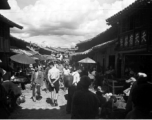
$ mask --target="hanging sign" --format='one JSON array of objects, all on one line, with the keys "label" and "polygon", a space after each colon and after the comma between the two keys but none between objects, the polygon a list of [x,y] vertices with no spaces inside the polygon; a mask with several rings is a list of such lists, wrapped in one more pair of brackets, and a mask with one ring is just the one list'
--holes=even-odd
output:
[{"label": "hanging sign", "polygon": [[129,38],[129,46],[133,46],[133,34],[131,34]]},{"label": "hanging sign", "polygon": [[146,31],[142,31],[141,36],[141,44],[145,44],[147,41],[147,35]]},{"label": "hanging sign", "polygon": [[139,33],[136,33],[135,36],[135,45],[139,45]]}]

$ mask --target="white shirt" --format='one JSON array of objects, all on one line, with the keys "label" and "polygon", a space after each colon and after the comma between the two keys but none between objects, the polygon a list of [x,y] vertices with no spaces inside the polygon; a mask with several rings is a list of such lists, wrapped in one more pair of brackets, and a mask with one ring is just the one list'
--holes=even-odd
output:
[{"label": "white shirt", "polygon": [[51,79],[58,79],[60,76],[60,72],[56,67],[55,65],[54,67],[49,70],[48,73],[48,77]]},{"label": "white shirt", "polygon": [[70,70],[69,69],[65,69],[64,67],[63,72],[64,70],[64,75],[69,75],[70,74]]},{"label": "white shirt", "polygon": [[77,71],[72,73],[73,79],[73,83],[78,83],[80,80],[80,75]]}]

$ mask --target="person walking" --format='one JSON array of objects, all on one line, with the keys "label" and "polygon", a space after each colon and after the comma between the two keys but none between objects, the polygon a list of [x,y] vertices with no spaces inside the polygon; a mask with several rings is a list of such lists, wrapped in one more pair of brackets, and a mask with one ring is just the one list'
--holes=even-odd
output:
[{"label": "person walking", "polygon": [[80,80],[77,85],[77,90],[75,92],[73,96],[72,104],[71,115],[71,119],[95,119],[98,114],[98,113],[100,102],[96,95],[90,91],[88,90],[90,85],[91,85],[91,81],[89,77],[87,76],[82,76]]},{"label": "person walking", "polygon": [[41,90],[40,89],[43,83],[43,79],[44,77],[43,72],[42,72],[40,67],[36,66],[35,67],[35,72],[34,70],[31,77],[32,91],[32,98],[35,103],[36,99],[36,94],[35,90],[37,89],[37,94],[39,98],[41,95]]},{"label": "person walking", "polygon": [[74,94],[76,90],[77,85],[80,80],[80,74],[81,70],[79,68],[75,68],[77,69],[72,73],[73,79],[72,78],[69,82],[68,80],[69,85],[71,82],[71,84],[68,88],[68,96],[66,110],[67,114],[70,114],[71,113],[72,99]]},{"label": "person walking", "polygon": [[49,88],[51,93],[52,105],[55,106],[53,105],[58,106],[58,101],[57,103],[59,89],[59,85],[60,71],[59,71],[54,63],[51,63],[52,67],[48,72],[48,80],[50,83],[50,88]]},{"label": "person walking", "polygon": [[45,89],[44,90],[47,94],[47,92],[49,89],[49,83],[48,76],[48,72],[52,67],[53,66],[49,63],[48,62],[46,69],[45,67],[44,75],[44,79]]},{"label": "person walking", "polygon": [[64,88],[63,80],[64,70],[63,72],[64,68],[61,61],[58,61],[57,68],[60,72],[60,76],[59,81],[60,88]]}]

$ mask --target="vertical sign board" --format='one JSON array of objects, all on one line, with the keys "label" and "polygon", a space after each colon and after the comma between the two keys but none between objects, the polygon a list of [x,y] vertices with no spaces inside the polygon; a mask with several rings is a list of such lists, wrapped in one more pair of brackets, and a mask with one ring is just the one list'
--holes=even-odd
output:
[{"label": "vertical sign board", "polygon": [[0,51],[3,51],[3,39],[4,38],[0,37]]},{"label": "vertical sign board", "polygon": [[141,32],[141,44],[146,44],[147,42],[147,34],[146,30],[145,30]]},{"label": "vertical sign board", "polygon": [[135,33],[135,45],[137,45],[138,46],[140,41],[139,37],[140,39],[139,33]]}]

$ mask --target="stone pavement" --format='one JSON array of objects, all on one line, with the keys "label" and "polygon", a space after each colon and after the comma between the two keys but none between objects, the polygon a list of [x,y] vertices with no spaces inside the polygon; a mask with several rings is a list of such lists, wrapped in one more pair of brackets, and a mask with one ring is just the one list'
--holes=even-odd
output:
[{"label": "stone pavement", "polygon": [[59,105],[56,107],[52,107],[50,103],[50,92],[46,93],[45,91],[42,91],[42,97],[39,101],[38,99],[35,103],[31,98],[32,92],[30,89],[30,85],[26,85],[26,90],[22,91],[22,94],[25,95],[25,102],[20,104],[18,108],[10,115],[9,119],[70,119],[70,115],[68,114],[66,114],[66,104],[67,102],[64,96],[66,93],[62,90],[59,91],[59,95],[58,102]]}]

